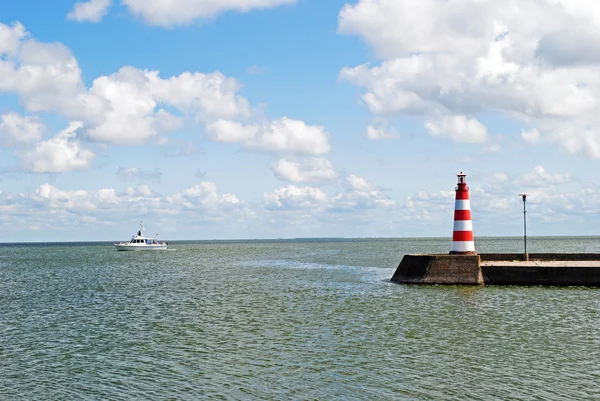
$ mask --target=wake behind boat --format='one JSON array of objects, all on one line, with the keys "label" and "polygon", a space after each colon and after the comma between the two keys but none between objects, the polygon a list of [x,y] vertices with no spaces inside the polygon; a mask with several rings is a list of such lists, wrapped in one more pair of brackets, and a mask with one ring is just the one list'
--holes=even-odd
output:
[{"label": "wake behind boat", "polygon": [[159,242],[156,237],[152,238],[145,237],[143,234],[144,228],[143,223],[140,223],[140,228],[137,233],[133,235],[131,240],[127,242],[114,243],[114,245],[118,251],[131,251],[154,250],[166,250],[169,245],[165,242]]}]

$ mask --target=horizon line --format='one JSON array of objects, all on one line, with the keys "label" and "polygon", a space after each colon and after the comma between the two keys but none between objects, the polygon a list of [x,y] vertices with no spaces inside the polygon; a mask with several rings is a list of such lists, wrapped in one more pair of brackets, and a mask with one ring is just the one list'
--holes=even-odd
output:
[{"label": "horizon line", "polygon": [[[305,240],[361,240],[378,239],[382,240],[401,239],[446,239],[451,240],[452,236],[424,236],[402,237],[336,237],[319,236],[315,237],[290,237],[268,238],[248,238],[226,239],[171,239],[163,241],[184,242],[208,242],[213,241],[228,242],[251,241],[282,241]],[[21,244],[49,244],[72,243],[111,243],[118,240],[65,240],[61,241],[0,241],[0,245]],[[600,234],[596,235],[556,235],[534,236],[528,236],[527,239],[538,238],[564,238],[568,237],[575,238],[589,238],[600,237]],[[498,236],[482,236],[476,237],[475,242],[477,242],[477,238],[484,239],[506,238],[509,239],[522,239],[522,236],[513,236],[502,235]]]}]

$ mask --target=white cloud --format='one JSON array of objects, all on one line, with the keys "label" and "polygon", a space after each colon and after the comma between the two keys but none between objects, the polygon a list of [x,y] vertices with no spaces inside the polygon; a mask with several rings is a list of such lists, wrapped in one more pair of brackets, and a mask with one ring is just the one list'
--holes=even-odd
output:
[{"label": "white cloud", "polygon": [[185,209],[208,210],[217,211],[225,213],[232,210],[240,208],[243,204],[235,195],[228,193],[219,195],[216,184],[209,182],[201,182],[201,183],[166,198],[168,203]]},{"label": "white cloud", "polygon": [[125,191],[125,192],[128,196],[136,199],[136,200],[140,198],[151,198],[156,196],[156,195],[150,188],[147,184],[141,184],[136,188],[128,187]]},{"label": "white cloud", "polygon": [[16,155],[21,160],[21,164],[24,170],[36,173],[59,173],[88,168],[92,160],[95,156],[93,152],[83,147],[77,137],[77,131],[81,129],[82,125],[80,122],[72,122],[67,128],[52,138],[38,143],[32,149],[16,151]]},{"label": "white cloud", "polygon": [[339,16],[339,33],[357,35],[372,47],[383,60],[379,65],[372,66],[368,64],[342,69],[340,76],[365,89],[363,101],[375,115],[424,115],[427,121],[441,116],[476,116],[481,113],[499,113],[532,128],[522,136],[527,141],[543,141],[559,145],[570,154],[583,153],[592,158],[600,158],[600,116],[596,111],[600,103],[600,19],[596,3],[580,0],[565,2],[529,0],[500,3],[490,0],[460,0],[449,2],[433,0],[361,0],[343,7]]},{"label": "white cloud", "polygon": [[6,62],[3,73],[0,77],[0,91],[4,91],[17,93],[21,101],[28,111],[61,111],[65,112],[72,108],[77,95],[84,89],[79,66],[69,49],[59,43],[41,43],[31,38],[21,43],[17,59]]},{"label": "white cloud", "polygon": [[[171,195],[162,195],[148,184],[121,190],[106,188],[91,190],[58,187],[53,184],[44,183],[31,193],[0,191],[0,221],[9,233],[0,237],[4,241],[27,240],[45,240],[105,240],[126,239],[129,230],[136,230],[141,218],[153,235],[158,229],[164,239],[181,238],[239,238],[240,230],[246,228],[251,232],[255,228],[256,212],[231,193],[221,194],[214,183],[203,182],[197,185]],[[39,229],[39,233],[32,233],[33,226]]]},{"label": "white cloud", "polygon": [[273,121],[262,129],[258,136],[246,144],[250,148],[270,152],[291,152],[318,155],[330,152],[331,147],[328,141],[329,133],[321,126],[313,126],[299,120],[295,120],[284,117],[280,119]]},{"label": "white cloud", "polygon": [[[427,191],[423,190],[412,196],[407,197],[405,205],[405,213],[402,220],[411,221],[442,222],[446,220],[452,220],[451,214],[454,207],[455,191],[443,190],[431,193]],[[451,228],[450,226],[447,231],[450,232]]]},{"label": "white cloud", "polygon": [[0,23],[0,56],[7,55],[11,56],[15,54],[20,46],[20,42],[28,35],[23,25],[17,22],[12,24],[12,26],[5,25]]},{"label": "white cloud", "polygon": [[241,123],[227,120],[220,119],[212,123],[207,126],[207,130],[210,134],[213,140],[222,143],[236,143],[241,142],[243,143],[251,140],[258,134],[259,128],[253,125],[246,126]]},{"label": "white cloud", "polygon": [[141,184],[138,188],[139,194],[145,197],[151,197],[155,195],[154,193],[147,184]]},{"label": "white cloud", "polygon": [[134,81],[148,85],[152,93],[158,101],[164,102],[173,106],[184,112],[199,112],[198,118],[202,120],[211,120],[221,118],[229,118],[248,117],[250,113],[248,101],[236,92],[242,87],[236,79],[227,77],[218,71],[210,74],[184,72],[179,75],[164,79],[158,77],[159,71],[143,71],[144,76],[140,76],[140,70],[131,69],[126,72]]},{"label": "white cloud", "polygon": [[447,137],[452,140],[458,142],[478,143],[485,142],[487,138],[487,130],[485,126],[475,119],[470,119],[464,116],[447,116],[435,122],[431,121],[426,123],[425,126],[431,136],[440,137]]},{"label": "white cloud", "polygon": [[591,116],[588,119],[555,121],[553,125],[552,121],[545,121],[540,124],[540,133],[544,132],[544,136],[539,140],[544,140],[551,143],[557,143],[569,154],[575,154],[582,153],[591,158],[597,159],[600,158],[600,130],[596,127],[600,127],[600,123],[595,121],[596,116]]},{"label": "white cloud", "polygon": [[328,132],[323,127],[310,125],[305,122],[284,117],[270,122],[258,123],[250,108],[248,100],[238,94],[241,87],[237,80],[225,76],[219,72],[210,73],[188,72],[165,78],[160,77],[159,71],[143,70],[127,66],[123,67],[113,74],[97,77],[88,89],[82,80],[82,72],[77,61],[68,48],[59,43],[43,43],[27,38],[22,25],[7,26],[0,23],[0,33],[15,39],[6,49],[16,52],[14,57],[6,60],[0,60],[0,91],[16,93],[27,112],[55,112],[70,121],[82,121],[81,135],[100,144],[137,145],[153,140],[160,144],[166,143],[165,135],[175,132],[187,121],[206,124],[208,133],[218,142],[236,142],[248,149],[267,152],[319,155],[329,152]]},{"label": "white cloud", "polygon": [[108,9],[111,4],[111,0],[90,0],[88,1],[75,3],[72,11],[67,14],[67,19],[74,20],[80,22],[86,21],[93,22],[100,22],[102,18],[106,15]]},{"label": "white cloud", "polygon": [[308,186],[302,187],[291,185],[277,189],[269,193],[265,193],[263,197],[263,204],[268,210],[277,211],[297,212],[308,213],[314,216],[318,214],[323,219],[330,212],[362,212],[368,210],[382,210],[394,208],[396,203],[380,189],[363,178],[353,174],[345,178],[343,189],[333,196],[329,195],[322,189]]},{"label": "white cloud", "polygon": [[[332,197],[320,188],[291,186],[280,188],[264,194],[262,206],[265,210],[251,208],[233,194],[221,194],[214,183],[204,182],[168,196],[163,196],[146,184],[120,191],[113,188],[90,190],[59,188],[46,182],[32,193],[12,193],[0,190],[0,222],[10,230],[13,241],[15,233],[23,231],[24,238],[32,238],[31,226],[38,227],[41,236],[45,232],[56,235],[74,227],[86,227],[72,239],[116,239],[114,234],[123,235],[130,223],[136,228],[138,217],[132,217],[132,211],[150,227],[156,227],[164,238],[216,238],[232,229],[240,230],[242,226],[260,230],[271,227],[273,236],[318,236],[325,232],[337,235],[357,236],[347,231],[350,212],[353,227],[358,227],[363,235],[389,232],[381,226],[396,226],[392,235],[438,234],[447,236],[451,235],[454,198],[453,182],[449,184],[450,190],[417,192],[400,207],[390,204],[383,194],[377,194],[377,186],[358,176],[346,176],[343,192]],[[576,188],[570,187],[572,180],[561,178],[561,174],[551,174],[538,166],[530,172],[518,175],[517,179],[511,180],[506,173],[498,173],[495,181],[487,175],[483,188],[474,179],[471,183],[471,202],[476,236],[503,233],[518,235],[522,233],[522,201],[516,194],[515,184],[522,189],[523,178],[531,173],[534,182],[542,177],[545,186],[526,188],[532,194],[528,200],[528,219],[532,233],[545,234],[546,224],[567,223],[576,230],[591,234],[590,223],[597,220],[597,205],[600,200],[600,188],[593,183]],[[102,231],[104,227],[112,227],[109,231]],[[225,226],[225,231],[216,232]],[[113,237],[106,238],[107,232]]]},{"label": "white cloud", "polygon": [[342,210],[359,209],[368,209],[391,208],[395,207],[395,202],[380,189],[376,186],[363,178],[354,174],[350,174],[346,179],[346,183],[349,188],[347,191],[337,194],[334,207]]},{"label": "white cloud", "polygon": [[95,211],[102,203],[111,204],[117,203],[118,201],[115,191],[110,189],[100,189],[97,193],[93,193],[83,190],[63,191],[47,183],[42,185],[34,192],[37,197],[47,203],[51,211],[55,210],[76,211]]},{"label": "white cloud", "polygon": [[[360,0],[355,5],[346,4],[339,14],[339,32],[345,34],[359,35],[381,55],[388,58],[409,53],[424,52],[442,52],[477,43],[467,35],[461,35],[455,32],[458,28],[462,27],[460,17],[462,13],[473,18],[479,17],[481,7],[476,7],[476,3],[467,13],[468,1],[461,1],[448,4],[432,1],[407,0],[400,2],[393,0],[382,0],[378,1]],[[474,24],[472,35],[482,34],[482,24]],[[452,21],[448,16],[455,16],[456,20]],[[427,15],[429,19],[422,19]]]},{"label": "white cloud", "polygon": [[283,181],[287,181],[295,183],[319,183],[333,180],[337,178],[337,173],[330,161],[322,157],[305,159],[301,162],[297,162],[284,159],[280,160],[270,168],[279,180]]},{"label": "white cloud", "polygon": [[521,135],[522,139],[527,142],[531,143],[535,143],[539,141],[540,139],[540,134],[538,130],[538,129],[533,128],[535,129],[527,130],[522,130]]},{"label": "white cloud", "polygon": [[155,114],[153,123],[155,128],[157,132],[172,132],[176,131],[182,127],[184,123],[184,118],[176,116],[168,112],[163,109],[159,109]]},{"label": "white cloud", "polygon": [[176,76],[161,78],[158,71],[142,70],[126,66],[113,74],[96,78],[89,89],[83,84],[82,73],[77,61],[68,48],[59,43],[42,43],[32,39],[28,39],[23,27],[19,24],[9,27],[0,23],[0,38],[6,37],[7,43],[0,45],[0,52],[13,52],[14,56],[5,60],[0,59],[0,91],[16,93],[28,112],[57,112],[69,120],[83,121],[83,134],[98,142],[120,144],[140,144],[158,136],[176,131],[182,126],[185,118],[191,117],[200,122],[211,122],[221,118],[234,119],[250,117],[251,113],[247,100],[236,92],[241,88],[237,81],[218,72],[208,74],[184,72]]},{"label": "white cloud", "polygon": [[238,122],[220,120],[208,125],[207,130],[215,141],[230,143],[238,142],[248,149],[267,152],[286,152],[317,155],[327,153],[331,148],[328,140],[329,134],[323,127],[309,125],[302,121],[285,117],[262,125],[244,125]]},{"label": "white cloud", "polygon": [[227,11],[232,10],[242,12],[247,12],[253,9],[270,8],[282,5],[295,3],[298,0],[172,0],[168,1],[160,0],[122,0],[132,14],[141,16],[148,24],[166,27],[178,25],[188,24],[196,20],[210,18]]},{"label": "white cloud", "polygon": [[125,181],[132,181],[147,182],[160,183],[162,178],[162,174],[157,168],[152,171],[144,171],[135,166],[123,167],[122,166],[117,169],[116,175]]},{"label": "white cloud", "polygon": [[305,187],[298,187],[294,185],[290,185],[290,186],[279,188],[270,193],[264,194],[263,203],[267,209],[274,210],[286,210],[313,209],[323,207],[328,201],[326,193],[319,188]]},{"label": "white cloud", "polygon": [[130,207],[135,208],[135,215],[141,215],[152,212],[158,215],[168,215],[170,219],[181,215],[182,221],[188,221],[197,217],[213,219],[222,219],[234,212],[245,212],[243,203],[234,194],[219,194],[216,185],[210,182],[204,182],[169,196],[162,197],[146,184],[142,184],[135,188],[127,188],[123,193],[111,188],[104,188],[96,191],[76,190],[62,190],[50,184],[42,184],[32,195],[20,194],[20,198],[0,194],[0,205],[19,207],[18,202],[26,206],[29,202],[42,203],[53,216],[59,216],[68,213],[80,216],[85,216],[89,219],[105,219],[119,222],[128,218],[131,212]]},{"label": "white cloud", "polygon": [[556,186],[570,182],[572,179],[570,173],[558,174],[549,174],[543,166],[540,165],[535,167],[532,171],[527,173],[522,176],[521,181],[523,184],[529,187],[543,187]]},{"label": "white cloud", "polygon": [[367,137],[372,140],[378,140],[396,138],[399,136],[395,129],[387,130],[380,128],[376,128],[372,126],[368,126],[366,133]]},{"label": "white cloud", "polygon": [[157,107],[161,103],[175,107],[183,113],[195,113],[198,119],[209,120],[224,117],[239,117],[249,115],[248,101],[236,94],[239,86],[235,80],[224,76],[220,73],[205,74],[197,73],[185,73],[166,79],[159,78],[159,71],[140,70],[130,67],[123,67],[116,74],[97,78],[87,94],[81,96],[77,111],[84,114],[80,117],[90,126],[87,132],[92,139],[102,142],[122,144],[135,144],[142,143],[157,135],[174,131],[182,125],[183,119]]},{"label": "white cloud", "polygon": [[37,142],[41,140],[46,130],[45,126],[38,117],[26,116],[24,117],[12,111],[1,116],[0,129],[0,143],[6,146],[25,145]]},{"label": "white cloud", "polygon": [[368,192],[376,190],[376,186],[370,183],[363,178],[352,174],[346,178],[347,183],[349,184],[352,189],[361,192]]}]

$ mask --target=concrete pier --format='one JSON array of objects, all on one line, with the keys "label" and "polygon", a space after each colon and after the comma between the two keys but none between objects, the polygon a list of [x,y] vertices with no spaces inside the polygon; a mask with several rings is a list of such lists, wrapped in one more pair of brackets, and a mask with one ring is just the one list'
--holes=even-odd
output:
[{"label": "concrete pier", "polygon": [[523,254],[433,255],[405,255],[391,279],[392,282],[411,284],[484,285],[534,285],[557,286],[600,286],[600,254],[530,253],[527,257]]}]

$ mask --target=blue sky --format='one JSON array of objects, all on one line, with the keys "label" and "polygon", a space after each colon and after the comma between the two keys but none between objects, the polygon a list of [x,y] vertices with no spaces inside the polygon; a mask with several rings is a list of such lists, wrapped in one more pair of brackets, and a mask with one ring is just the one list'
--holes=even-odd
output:
[{"label": "blue sky", "polygon": [[326,1],[310,0],[125,0],[57,1],[26,0],[0,3],[0,212],[0,241],[116,240],[128,237],[142,219],[148,229],[167,239],[216,239],[306,237],[376,237],[451,236],[455,175],[464,170],[470,185],[475,236],[522,235],[522,204],[516,193],[530,192],[528,220],[529,235],[597,235],[599,191],[597,175],[600,146],[598,107],[600,100],[600,14],[595,5],[582,1],[555,1],[395,0]]}]

